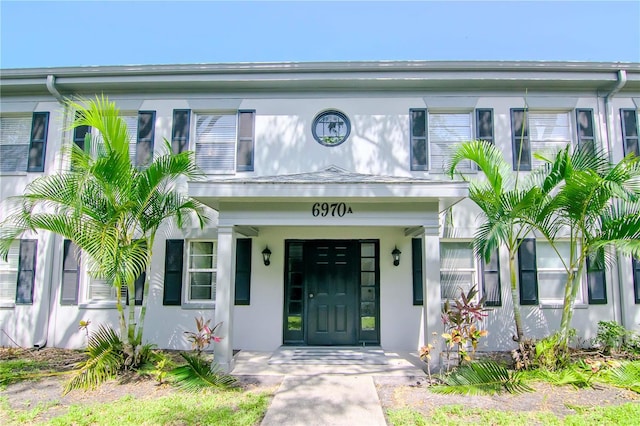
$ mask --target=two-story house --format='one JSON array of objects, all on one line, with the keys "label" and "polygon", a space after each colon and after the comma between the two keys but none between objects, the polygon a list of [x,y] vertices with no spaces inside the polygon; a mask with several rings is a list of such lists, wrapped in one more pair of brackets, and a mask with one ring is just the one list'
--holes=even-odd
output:
[{"label": "two-story house", "polygon": [[[106,95],[117,104],[128,123],[133,161],[142,162],[167,138],[176,151],[192,150],[206,180],[186,183],[182,189],[210,207],[213,220],[204,230],[163,228],[153,250],[145,337],[162,348],[188,349],[183,331],[193,329],[194,318],[201,315],[223,323],[219,331],[225,339],[216,347],[218,362],[231,369],[233,349],[271,351],[282,345],[371,345],[390,350],[415,350],[443,331],[440,318],[442,300],[476,284],[492,310],[484,326],[490,331],[482,349],[512,349],[513,323],[506,250],[500,250],[489,264],[475,258],[469,245],[479,221],[465,182],[449,179],[442,170],[452,145],[480,138],[494,143],[522,174],[539,166],[532,153],[574,144],[594,144],[607,150],[613,162],[632,152],[639,154],[640,64],[552,62],[414,62],[268,63],[95,67],[2,70],[0,77],[0,199],[23,193],[26,184],[39,176],[63,171],[68,164],[59,152],[63,144],[82,143],[89,128],[67,129],[71,113],[62,107],[65,97]],[[0,345],[81,347],[86,339],[78,329],[80,319],[117,324],[113,288],[89,276],[73,255],[70,242],[46,233],[37,233],[16,242],[7,263],[0,262]],[[578,297],[573,323],[582,339],[594,338],[598,320],[615,320],[630,329],[640,330],[640,261],[619,255],[615,266],[584,282]],[[526,336],[543,337],[559,326],[564,281],[561,263],[544,240],[529,239],[519,255],[519,294]],[[523,153],[518,165],[514,151]]]}]

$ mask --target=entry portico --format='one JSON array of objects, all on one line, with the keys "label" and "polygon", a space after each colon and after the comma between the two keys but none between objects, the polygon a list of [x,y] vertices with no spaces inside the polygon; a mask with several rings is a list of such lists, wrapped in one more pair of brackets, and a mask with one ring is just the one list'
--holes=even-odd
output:
[{"label": "entry portico", "polygon": [[[217,362],[226,370],[233,369],[234,339],[241,340],[240,348],[272,350],[283,344],[324,345],[381,345],[388,349],[416,349],[439,324],[440,303],[439,250],[439,230],[440,212],[464,198],[468,192],[467,183],[408,177],[377,176],[354,173],[332,166],[320,171],[301,174],[189,182],[189,194],[218,211],[218,248],[215,322],[223,322],[218,333],[225,338],[215,346]],[[258,242],[257,252],[268,246],[273,253],[271,265],[251,272],[252,293],[260,296],[252,298],[251,307],[234,307],[236,243],[238,237],[250,237]],[[411,238],[421,238],[423,248],[423,310],[410,325],[403,320],[403,312],[413,307],[411,300],[400,296],[398,288],[411,289]],[[402,268],[394,268],[390,253],[396,246],[405,252]],[[236,323],[243,333],[235,333]]]}]

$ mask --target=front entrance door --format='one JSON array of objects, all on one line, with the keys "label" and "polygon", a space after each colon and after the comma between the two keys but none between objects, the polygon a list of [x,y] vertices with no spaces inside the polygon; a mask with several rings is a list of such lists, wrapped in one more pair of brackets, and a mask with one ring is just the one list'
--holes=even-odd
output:
[{"label": "front entrance door", "polygon": [[343,240],[323,241],[307,241],[304,248],[307,257],[305,278],[306,279],[307,317],[307,345],[357,345],[358,296],[357,298],[359,262],[357,241]]}]

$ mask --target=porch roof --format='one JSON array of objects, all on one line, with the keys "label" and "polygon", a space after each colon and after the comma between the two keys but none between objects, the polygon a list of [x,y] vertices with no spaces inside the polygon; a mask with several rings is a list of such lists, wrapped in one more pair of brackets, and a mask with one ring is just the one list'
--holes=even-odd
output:
[{"label": "porch roof", "polygon": [[300,201],[308,198],[373,202],[400,202],[415,201],[438,202],[441,211],[458,202],[468,196],[468,182],[406,176],[373,175],[350,172],[336,166],[330,166],[324,169],[313,172],[281,175],[209,180],[189,182],[189,195],[217,210],[222,202],[247,202]]}]

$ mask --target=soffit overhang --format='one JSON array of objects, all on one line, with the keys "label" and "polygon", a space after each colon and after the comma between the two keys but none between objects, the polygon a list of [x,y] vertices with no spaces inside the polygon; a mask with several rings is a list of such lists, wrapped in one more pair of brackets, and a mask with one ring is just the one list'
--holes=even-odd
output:
[{"label": "soffit overhang", "polygon": [[627,71],[627,82],[622,91],[640,91],[640,63],[620,63],[503,61],[378,61],[372,62],[254,63],[76,67],[54,68],[12,69],[0,70],[0,83],[3,96],[31,94],[47,94],[46,80],[49,75],[55,76],[56,89],[63,95],[104,93],[173,93],[318,92],[339,90],[356,91],[449,91],[492,90],[505,91],[516,90],[609,91],[618,81],[618,69]]},{"label": "soffit overhang", "polygon": [[468,196],[468,182],[422,178],[373,175],[355,173],[333,166],[319,171],[296,174],[227,179],[217,179],[206,181],[193,181],[188,184],[189,195],[218,211],[221,204],[231,202],[247,202],[247,208],[255,208],[256,203],[315,201],[339,201],[381,203],[405,203],[409,201],[438,203],[440,212]]}]

